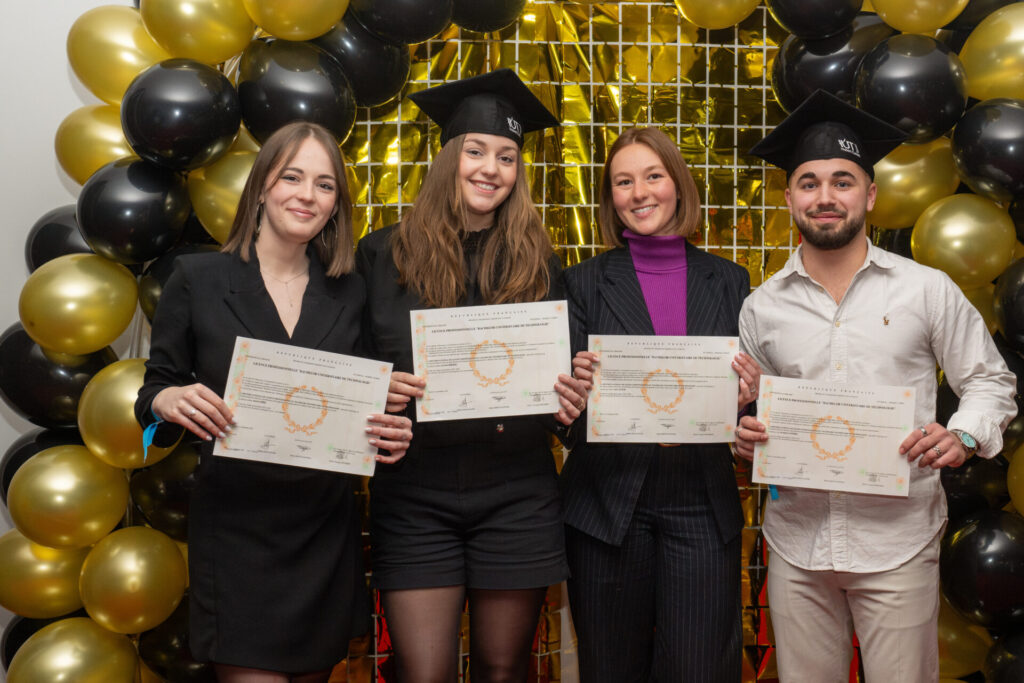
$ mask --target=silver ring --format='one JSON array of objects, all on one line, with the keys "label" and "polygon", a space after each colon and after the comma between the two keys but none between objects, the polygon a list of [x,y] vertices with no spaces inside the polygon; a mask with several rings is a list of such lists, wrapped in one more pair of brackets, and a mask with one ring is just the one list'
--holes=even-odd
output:
[{"label": "silver ring", "polygon": [[195,415],[197,413],[197,409],[193,407],[192,407],[188,413],[190,417]]},{"label": "silver ring", "polygon": [[935,452],[937,456],[942,456],[942,452],[941,448],[937,445],[934,445],[931,450]]},{"label": "silver ring", "polygon": [[918,428],[921,432],[923,436],[927,436],[928,434],[926,427],[922,426]]}]

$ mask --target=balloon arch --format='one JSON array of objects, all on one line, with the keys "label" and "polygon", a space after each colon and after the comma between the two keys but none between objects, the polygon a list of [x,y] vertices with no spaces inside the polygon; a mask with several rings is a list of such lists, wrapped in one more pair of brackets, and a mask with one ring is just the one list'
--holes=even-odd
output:
[{"label": "balloon arch", "polygon": [[[396,215],[412,199],[436,142],[421,116],[398,106],[404,92],[501,65],[516,67],[568,124],[525,151],[549,224],[567,264],[584,257],[595,245],[592,193],[602,155],[620,125],[637,121],[671,126],[705,188],[705,247],[715,248],[715,231],[760,230],[766,244],[782,206],[777,175],[744,155],[744,144],[822,87],[909,133],[909,140],[875,166],[880,199],[869,216],[875,243],[945,271],[979,308],[1012,370],[1024,377],[1024,4],[997,0],[141,0],[136,6],[104,5],[83,13],[67,35],[68,61],[80,82],[102,102],[70,112],[55,133],[56,160],[82,188],[76,204],[47,211],[29,231],[24,251],[30,274],[19,297],[19,319],[0,336],[0,397],[39,428],[14,440],[0,459],[0,492],[16,528],[0,537],[0,605],[18,615],[3,633],[0,656],[12,683],[62,679],[116,681],[211,680],[209,668],[190,659],[185,603],[188,497],[195,484],[197,454],[190,443],[141,457],[141,432],[131,410],[144,371],[138,340],[122,360],[109,347],[137,319],[137,308],[149,319],[178,254],[215,249],[226,237],[239,195],[261,141],[291,119],[313,120],[327,127],[353,162],[357,224],[364,233]],[[943,677],[988,681],[1024,681],[1024,416],[1014,421],[998,458],[943,473],[951,518],[941,553],[944,599],[939,634]],[[761,54],[747,64],[728,63],[731,74],[747,69],[746,83],[761,83],[766,94],[716,142],[714,95],[688,110],[658,88],[690,78],[687,69],[715,70],[701,49],[750,45]],[[763,550],[757,531],[758,488],[744,481],[749,533],[745,680],[770,680],[775,672],[763,601]],[[384,651],[381,631],[372,645],[361,643],[332,680],[387,680],[386,655],[360,665],[355,652]],[[715,168],[748,169],[760,203],[748,201],[735,180],[726,190],[732,213],[715,209]],[[550,72],[537,76],[519,52],[524,43],[546,50]],[[779,259],[743,260],[757,283],[779,266]],[[957,396],[940,383],[940,421],[954,411]],[[409,125],[381,144],[368,124]],[[687,115],[703,121],[694,138],[679,123]],[[537,680],[563,680],[550,661]],[[645,35],[650,50],[638,61],[632,51]],[[485,59],[468,47],[471,40],[488,43]],[[409,166],[402,181],[399,160],[419,163]]]}]

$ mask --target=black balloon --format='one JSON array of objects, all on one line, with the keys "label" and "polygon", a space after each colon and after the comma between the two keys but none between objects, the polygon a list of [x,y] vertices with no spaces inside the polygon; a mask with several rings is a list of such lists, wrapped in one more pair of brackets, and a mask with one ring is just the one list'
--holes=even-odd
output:
[{"label": "black balloon", "polygon": [[409,44],[423,42],[433,37],[445,29],[451,23],[453,8],[453,0],[350,0],[349,8],[366,28],[390,42]]},{"label": "black balloon", "polygon": [[500,30],[512,24],[519,18],[526,4],[525,0],[453,0],[452,22],[465,29],[478,32],[491,32]]},{"label": "black balloon", "polygon": [[952,137],[952,150],[958,173],[974,192],[1003,203],[1024,196],[1024,101],[1007,98],[995,98],[980,102],[969,109],[957,124]]},{"label": "black balloon", "polygon": [[910,143],[924,143],[941,136],[953,127],[965,110],[967,101],[966,76],[959,58],[944,44],[928,36],[902,34],[888,38],[871,50],[862,61],[856,75],[855,87],[856,105],[906,132]]},{"label": "black balloon", "polygon": [[67,205],[52,210],[40,217],[30,230],[25,245],[25,257],[28,270],[32,272],[41,265],[60,256],[76,253],[91,253],[92,250],[81,235],[76,217],[76,205]]},{"label": "black balloon", "polygon": [[147,319],[152,322],[160,295],[173,269],[174,262],[179,256],[199,253],[220,251],[219,245],[213,244],[186,244],[172,249],[155,260],[147,267],[139,281],[139,298],[140,306]]},{"label": "black balloon", "polygon": [[44,627],[61,620],[80,617],[89,618],[84,609],[80,609],[67,615],[45,619],[35,619],[19,616],[14,616],[4,629],[0,641],[0,658],[4,671],[8,669],[11,662],[18,649],[34,634]]},{"label": "black balloon", "polygon": [[1014,201],[1009,207],[1008,211],[1011,218],[1014,222],[1016,234],[1018,241],[1024,242],[1024,201]]},{"label": "black balloon", "polygon": [[187,593],[170,617],[154,629],[142,633],[139,638],[138,648],[140,657],[151,670],[169,681],[177,683],[217,683],[213,665],[195,661],[191,655],[188,642],[189,624],[189,599]]},{"label": "black balloon", "polygon": [[900,229],[886,229],[874,227],[871,232],[871,239],[874,245],[886,250],[908,258],[912,258],[911,247],[911,237],[913,228],[911,227]]},{"label": "black balloon", "polygon": [[73,426],[77,424],[78,401],[86,385],[96,372],[117,360],[116,354],[108,347],[87,355],[73,356],[45,351],[29,337],[20,323],[14,323],[0,337],[0,397],[17,413],[34,424],[49,428]]},{"label": "black balloon", "polygon": [[94,173],[84,185],[78,199],[77,216],[82,234],[95,252],[111,260],[126,264],[140,263],[155,258],[170,249],[179,238],[191,208],[185,179],[174,171],[147,161],[129,158],[111,162]]},{"label": "black balloon", "polygon": [[154,65],[139,74],[127,88],[121,104],[121,122],[126,139],[134,151],[143,159],[180,171],[186,171],[206,165],[226,153],[239,130],[241,114],[237,93],[227,78],[214,68],[190,59],[169,59]]},{"label": "black balloon", "polygon": [[1024,623],[1024,519],[1017,514],[1002,511],[986,510],[970,516],[959,526],[951,529],[943,539],[940,560],[940,572],[943,591],[952,606],[965,617],[982,626],[997,628],[1010,628]]},{"label": "black balloon", "polygon": [[312,41],[337,60],[352,87],[356,104],[362,107],[378,106],[396,97],[402,90],[408,79],[411,62],[410,51],[407,45],[388,43],[362,26],[351,12],[347,12],[343,19],[328,32]]},{"label": "black balloon", "polygon": [[355,122],[356,106],[351,86],[336,60],[312,43],[265,39],[252,41],[243,52],[239,68],[238,89],[245,125],[252,136],[262,143],[281,126],[299,120],[317,123],[324,126],[341,142],[348,136]]},{"label": "black balloon", "polygon": [[861,9],[864,0],[765,0],[766,5],[772,15],[782,28],[799,37],[807,39],[824,38],[838,33],[851,24]]},{"label": "black balloon", "polygon": [[197,469],[199,457],[192,444],[183,444],[176,448],[171,454],[152,466],[135,471],[130,482],[131,498],[136,508],[152,527],[179,541],[187,542],[187,526],[189,501],[197,483]]},{"label": "black balloon", "polygon": [[972,458],[959,468],[946,467],[941,470],[941,480],[947,499],[950,523],[955,525],[971,514],[983,510],[1000,508],[1009,501],[1009,494],[1006,480],[1009,463],[1003,457],[989,458]]},{"label": "black balloon", "polygon": [[0,459],[0,499],[6,504],[10,482],[16,472],[29,458],[38,453],[49,448],[60,445],[85,445],[77,429],[58,429],[50,430],[36,429],[21,435],[11,444]]},{"label": "black balloon", "polygon": [[983,666],[983,671],[986,683],[1019,683],[1024,680],[1024,631],[1003,635],[990,650]]},{"label": "black balloon", "polygon": [[969,0],[967,5],[955,19],[943,28],[959,31],[968,31],[974,28],[979,24],[990,14],[996,10],[1020,0]]},{"label": "black balloon", "polygon": [[1017,351],[1024,352],[1024,259],[1019,259],[1010,264],[998,278],[994,293],[996,318],[998,326],[1008,345]]},{"label": "black balloon", "polygon": [[771,79],[773,91],[778,102],[789,113],[818,89],[823,89],[852,104],[854,100],[854,82],[857,69],[866,54],[885,39],[896,32],[875,15],[865,15],[857,18],[852,24],[831,37],[817,40],[806,40],[793,36],[787,38],[776,55],[772,66]]}]

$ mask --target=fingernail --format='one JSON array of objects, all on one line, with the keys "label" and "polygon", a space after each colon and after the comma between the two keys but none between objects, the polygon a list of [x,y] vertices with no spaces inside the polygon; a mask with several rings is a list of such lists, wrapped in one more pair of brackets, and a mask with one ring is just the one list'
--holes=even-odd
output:
[{"label": "fingernail", "polygon": [[231,419],[231,423],[232,425],[236,425],[237,423],[236,419],[232,417]]},{"label": "fingernail", "polygon": [[370,445],[376,445],[377,443],[377,439],[370,438],[368,441]]},{"label": "fingernail", "polygon": [[219,438],[226,438],[227,436],[228,435],[223,432],[219,432]]},{"label": "fingernail", "polygon": [[208,434],[203,437],[205,441],[211,441],[212,439],[212,437]]},{"label": "fingernail", "polygon": [[365,430],[366,433],[373,433],[373,428],[369,427],[366,427]]},{"label": "fingernail", "polygon": [[225,428],[226,431],[230,433],[231,432],[233,432],[233,428],[231,425],[227,425]]}]

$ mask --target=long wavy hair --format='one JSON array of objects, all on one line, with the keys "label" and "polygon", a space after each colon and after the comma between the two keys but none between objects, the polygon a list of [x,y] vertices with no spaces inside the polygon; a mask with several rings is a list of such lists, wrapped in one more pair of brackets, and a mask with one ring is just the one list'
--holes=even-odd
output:
[{"label": "long wavy hair", "polygon": [[[433,307],[454,307],[466,293],[466,266],[460,238],[467,232],[468,218],[459,180],[459,169],[465,135],[460,135],[447,142],[434,159],[413,207],[406,212],[392,237],[392,254],[400,276],[399,283],[417,293],[423,304]],[[478,277],[478,281],[484,301],[489,304],[537,301],[544,298],[549,288],[548,262],[553,251],[540,216],[530,197],[522,155],[518,153],[516,179],[510,194],[495,211],[495,222],[483,244]]]},{"label": "long wavy hair", "polygon": [[328,220],[319,234],[311,240],[327,275],[334,277],[350,272],[354,268],[352,206],[346,178],[344,162],[337,142],[330,132],[318,124],[300,121],[288,124],[273,133],[261,147],[245,184],[230,232],[222,248],[222,252],[235,253],[247,263],[256,237],[262,206],[261,196],[268,187],[278,180],[277,176],[271,178],[271,173],[280,174],[294,158],[303,142],[311,138],[318,142],[328,155],[335,175],[336,199],[332,218]]},{"label": "long wavy hair", "polygon": [[676,187],[677,202],[674,215],[675,221],[671,234],[687,237],[697,229],[701,220],[701,207],[697,187],[679,150],[668,135],[657,127],[634,127],[623,131],[611,146],[604,166],[599,199],[599,217],[602,239],[605,245],[619,247],[624,245],[622,233],[626,228],[613,205],[611,166],[616,155],[624,148],[633,144],[643,144],[656,154]]}]

